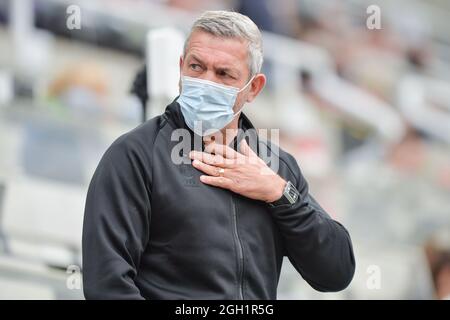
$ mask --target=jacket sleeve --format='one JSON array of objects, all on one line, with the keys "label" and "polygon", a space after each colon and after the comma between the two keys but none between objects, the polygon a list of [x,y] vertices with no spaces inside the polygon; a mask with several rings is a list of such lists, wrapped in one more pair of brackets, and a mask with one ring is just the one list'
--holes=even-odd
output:
[{"label": "jacket sleeve", "polygon": [[269,209],[274,218],[282,236],[288,258],[296,269],[302,276],[314,289],[324,292],[339,291],[345,289],[352,280],[355,269],[355,261],[350,237],[348,232],[341,224],[334,220],[326,213],[309,193],[308,186],[294,158],[288,154],[290,162],[288,166],[290,174],[288,179],[292,178],[291,182],[295,185],[300,194],[299,198],[294,205],[278,205]]},{"label": "jacket sleeve", "polygon": [[86,299],[143,299],[139,289],[134,282],[141,257],[149,238],[150,209],[149,188],[150,183],[148,175],[143,174],[146,165],[142,155],[129,142],[119,138],[105,153],[96,170],[90,184],[87,196],[83,226],[82,246],[83,266],[83,288]]}]

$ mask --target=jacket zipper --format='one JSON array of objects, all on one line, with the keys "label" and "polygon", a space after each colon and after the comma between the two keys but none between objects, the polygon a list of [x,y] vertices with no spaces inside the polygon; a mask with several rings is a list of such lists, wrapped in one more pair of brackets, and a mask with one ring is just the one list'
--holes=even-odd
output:
[{"label": "jacket zipper", "polygon": [[234,235],[238,248],[238,254],[239,276],[239,281],[238,285],[239,295],[239,299],[242,300],[244,299],[243,294],[243,280],[244,262],[243,249],[241,241],[239,235],[237,225],[237,213],[233,195],[231,199],[232,200],[233,222]]}]

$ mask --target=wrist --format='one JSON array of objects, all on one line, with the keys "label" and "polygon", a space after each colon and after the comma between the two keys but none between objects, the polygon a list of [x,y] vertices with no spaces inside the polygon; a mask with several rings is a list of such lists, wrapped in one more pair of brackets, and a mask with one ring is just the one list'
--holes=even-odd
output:
[{"label": "wrist", "polygon": [[272,185],[273,186],[268,196],[265,201],[265,202],[270,203],[274,202],[280,199],[283,195],[284,190],[287,183],[286,181],[279,176],[277,176],[276,182],[270,185]]}]

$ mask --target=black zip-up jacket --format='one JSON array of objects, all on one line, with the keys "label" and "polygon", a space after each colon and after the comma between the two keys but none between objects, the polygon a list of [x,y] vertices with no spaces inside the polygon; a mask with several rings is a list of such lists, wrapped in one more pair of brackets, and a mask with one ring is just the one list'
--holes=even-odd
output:
[{"label": "black zip-up jacket", "polygon": [[[280,205],[273,207],[261,201],[252,200],[227,190],[206,185],[198,181],[201,173],[189,163],[175,165],[171,160],[171,152],[178,141],[172,141],[171,136],[174,129],[185,128],[194,136],[185,124],[178,103],[173,102],[166,109],[165,113],[148,121],[117,139],[104,154],[91,181],[86,202],[83,231],[83,283],[85,298],[91,299],[275,299],[283,256],[287,256],[301,276],[315,289],[321,291],[338,291],[347,287],[354,275],[355,263],[350,236],[342,225],[330,218],[308,192],[308,186],[294,158],[279,148],[275,156],[279,158],[278,174],[295,185],[301,196],[294,205]],[[243,131],[253,128],[247,117],[241,113],[239,125]],[[243,135],[239,134],[234,142],[235,149]],[[271,142],[265,142],[270,149]]]}]

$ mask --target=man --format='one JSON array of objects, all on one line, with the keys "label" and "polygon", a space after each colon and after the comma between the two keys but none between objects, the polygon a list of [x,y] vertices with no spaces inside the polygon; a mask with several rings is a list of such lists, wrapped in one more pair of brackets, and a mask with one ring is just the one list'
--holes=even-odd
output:
[{"label": "man", "polygon": [[[353,276],[355,265],[350,237],[343,226],[330,218],[309,193],[307,184],[294,158],[271,143],[258,138],[248,118],[241,112],[244,104],[252,101],[264,87],[267,78],[260,72],[263,58],[261,36],[257,26],[247,17],[234,12],[215,11],[204,13],[193,25],[180,61],[180,96],[168,106],[164,114],[152,119],[116,140],[104,155],[91,181],[86,202],[83,236],[83,258],[84,292],[87,299],[275,299],[283,256],[287,256],[304,279],[318,291],[337,291],[346,288]],[[258,155],[263,148],[277,168],[273,170]],[[179,150],[179,141],[173,137],[180,130],[189,143]]]}]

